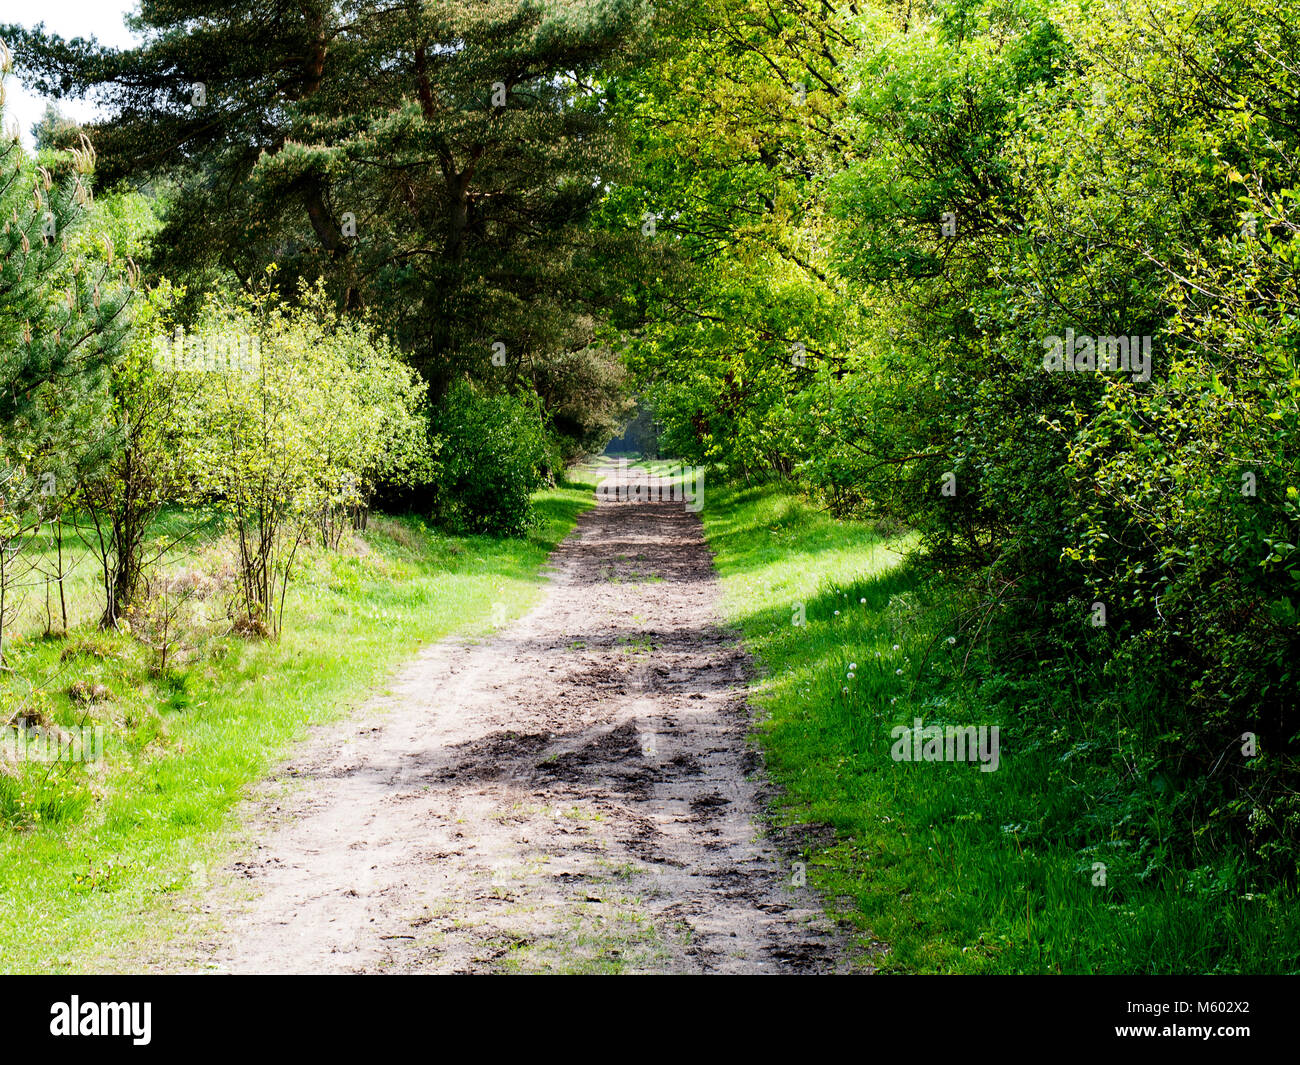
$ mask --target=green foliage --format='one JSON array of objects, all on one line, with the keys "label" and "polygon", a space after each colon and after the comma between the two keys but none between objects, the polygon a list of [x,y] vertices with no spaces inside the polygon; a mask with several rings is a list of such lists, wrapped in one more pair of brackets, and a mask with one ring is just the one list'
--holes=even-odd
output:
[{"label": "green foliage", "polygon": [[[1295,886],[1201,823],[1192,848],[1179,846],[1178,737],[1161,736],[1155,683],[1133,688],[1099,713],[1086,689],[1087,670],[1008,673],[996,650],[966,619],[979,591],[964,592],[921,560],[902,561],[912,538],[885,539],[867,523],[833,519],[784,486],[714,489],[703,515],[722,581],[724,610],[762,666],[763,681],[755,691],[766,764],[780,788],[776,817],[803,852],[809,878],[870,941],[889,945],[870,960],[887,971],[935,973],[1288,973],[1300,966],[1300,915]],[[989,773],[970,763],[894,762],[891,730],[919,718],[926,724],[999,726],[999,768]],[[1257,765],[1256,787],[1273,768]]]},{"label": "green foliage", "polygon": [[64,115],[56,104],[47,103],[41,119],[33,125],[31,130],[38,153],[48,151],[66,149],[78,146],[80,127],[78,123]]},{"label": "green foliage", "polygon": [[[105,184],[153,185],[164,224],[149,260],[154,273],[188,286],[196,305],[211,282],[250,286],[274,262],[282,297],[294,300],[299,279],[322,280],[339,309],[373,311],[430,385],[433,399],[462,374],[491,378],[503,391],[531,387],[543,395],[570,454],[602,445],[624,413],[617,358],[595,341],[594,322],[617,296],[617,252],[631,236],[594,232],[588,222],[608,187],[620,180],[623,158],[611,134],[606,78],[642,53],[647,4],[642,0],[358,2],[341,5],[315,0],[268,9],[261,0],[169,0],[145,5],[138,17],[146,42],[125,52],[16,27],[7,30],[33,87],[51,94],[98,90],[111,116],[86,128],[98,147]],[[504,345],[504,361],[492,362],[494,344]],[[593,372],[574,375],[575,361]]]},{"label": "green foliage", "polygon": [[[91,205],[89,181],[95,154],[83,139],[59,176],[31,162],[16,139],[6,135],[0,139],[0,487],[0,662],[4,656],[4,630],[15,608],[14,591],[31,572],[18,558],[27,542],[25,534],[58,515],[86,469],[93,467],[102,455],[103,443],[97,436],[96,414],[105,406],[107,372],[119,355],[128,321],[134,268],[122,269],[110,239],[87,226]],[[11,55],[0,41],[0,104]]]},{"label": "green foliage", "polygon": [[[652,210],[669,245],[650,255],[624,310],[637,329],[629,360],[673,451],[742,476],[791,473],[831,510],[917,530],[925,568],[957,586],[966,630],[987,643],[990,675],[1017,693],[1017,726],[1048,750],[1064,709],[1053,693],[1077,694],[1068,712],[1127,737],[1128,759],[1096,765],[1088,786],[1104,796],[1082,850],[1131,825],[1163,859],[1240,852],[1292,879],[1300,861],[1300,735],[1295,664],[1300,653],[1300,560],[1295,205],[1300,44],[1293,2],[1060,4],[943,0],[902,10],[879,4],[850,17],[822,8],[716,0],[667,8],[662,62],[637,76],[619,102],[639,179],[608,206],[622,224]],[[1148,367],[1058,373],[1044,364],[1053,337],[1117,338],[1152,356]]]},{"label": "green foliage", "polygon": [[660,5],[656,61],[618,80],[617,107],[634,162],[634,179],[611,195],[602,216],[607,227],[643,233],[619,323],[634,331],[629,355],[638,388],[664,427],[660,449],[693,462],[717,462],[739,477],[789,472],[818,429],[794,417],[789,405],[822,366],[838,367],[858,327],[857,307],[840,280],[828,273],[821,204],[839,136],[830,123],[842,97],[846,18],[822,5],[799,2],[775,5],[746,0]]},{"label": "green foliage", "polygon": [[[863,368],[878,381],[856,388],[855,440],[842,436],[842,477],[862,490],[862,500],[921,528],[936,562],[985,572],[990,629],[1005,660],[1090,691],[1091,712],[1112,722],[1139,704],[1145,775],[1170,782],[1161,824],[1147,826],[1161,847],[1241,846],[1293,876],[1300,845],[1292,793],[1299,763],[1292,664],[1300,645],[1288,559],[1297,531],[1286,491],[1297,475],[1295,370],[1290,360],[1291,249],[1285,222],[1293,133],[1283,118],[1298,42],[1269,13],[1250,6],[1219,5],[1212,20],[1170,4],[1096,21],[1066,11],[1046,18],[1031,6],[986,11],[956,39],[939,23],[884,42],[888,59],[865,62],[858,135],[871,131],[872,159],[846,171],[836,209],[847,225],[840,267],[862,285],[900,287],[907,295],[889,341]],[[1091,336],[1152,337],[1150,373],[1053,373],[1043,367],[1045,343],[1069,330]],[[900,170],[911,185],[902,198],[925,209],[900,226],[883,204],[898,192]],[[1056,709],[1040,696],[1021,711],[1027,725],[1048,731]],[[954,237],[925,224],[946,201],[958,221]],[[1083,620],[1094,601],[1107,610],[1104,632],[1087,634]],[[1268,757],[1242,756],[1244,734],[1255,734]],[[1255,120],[1226,117],[1245,99]],[[1245,40],[1270,42],[1247,63]],[[948,496],[935,489],[949,472],[957,490]],[[1244,237],[1246,219],[1258,217],[1257,238]]]},{"label": "green foliage", "polygon": [[339,508],[364,508],[379,480],[402,484],[427,475],[429,461],[425,423],[419,413],[425,389],[387,343],[373,335],[363,323],[341,320],[333,313],[323,289],[302,289],[298,309],[288,308],[269,291],[249,295],[228,306],[211,300],[195,333],[186,339],[182,352],[170,352],[172,371],[193,378],[196,393],[185,435],[197,489],[230,511],[238,546],[242,618],[251,631],[279,631],[286,591],[298,551],[314,527],[324,527],[328,541],[328,517]]},{"label": "green foliage", "polygon": [[135,603],[146,569],[172,546],[165,540],[153,546],[146,537],[165,504],[182,501],[191,494],[191,471],[186,436],[186,416],[198,393],[193,376],[171,373],[157,361],[157,339],[168,334],[168,313],[174,296],[169,285],[162,285],[149,292],[137,311],[131,340],[112,369],[109,384],[109,402],[97,423],[105,454],[102,461],[84,475],[77,498],[90,520],[81,534],[95,556],[102,578],[104,596],[103,627],[117,625],[125,610]]},{"label": "green foliage", "polygon": [[544,483],[543,470],[551,459],[546,432],[537,403],[526,396],[492,395],[462,381],[449,391],[433,416],[433,432],[439,441],[442,469],[439,478],[438,517],[456,530],[518,536],[536,523],[530,496]]}]

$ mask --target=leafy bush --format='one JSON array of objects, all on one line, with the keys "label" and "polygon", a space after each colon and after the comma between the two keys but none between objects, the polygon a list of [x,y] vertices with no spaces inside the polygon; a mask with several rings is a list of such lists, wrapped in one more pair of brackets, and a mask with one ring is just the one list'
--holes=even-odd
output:
[{"label": "leafy bush", "polygon": [[[199,389],[188,434],[198,486],[231,513],[239,556],[241,622],[250,631],[277,632],[281,624],[285,592],[299,548],[335,507],[364,507],[379,479],[408,480],[429,475],[428,439],[420,412],[425,387],[382,339],[361,323],[340,321],[320,289],[299,291],[299,307],[288,309],[264,289],[229,308],[212,301],[176,371],[196,378]],[[202,369],[192,363],[191,350],[205,359]],[[205,360],[216,350],[215,367]]]},{"label": "leafy bush", "polygon": [[[816,68],[835,97],[810,89],[803,107],[773,108],[764,133],[783,149],[750,171],[725,133],[685,138],[680,164],[646,160],[640,191],[698,268],[657,271],[650,324],[633,346],[634,383],[650,398],[669,449],[740,472],[793,469],[836,515],[863,513],[917,529],[929,571],[964,589],[961,634],[980,646],[970,661],[1010,687],[1017,729],[1067,762],[1099,802],[1096,833],[1111,836],[1139,824],[1153,848],[1180,860],[1241,851],[1294,879],[1300,850],[1300,740],[1295,663],[1300,650],[1300,338],[1296,325],[1300,58],[1297,0],[1216,0],[1195,9],[1174,0],[1121,0],[1102,9],[1031,1],[943,0],[905,18],[881,6],[843,26],[829,10],[815,17],[836,56],[804,53],[784,39],[779,17],[751,22],[754,45],[725,51],[701,37],[673,55],[678,68],[647,75],[647,104],[631,114],[647,138],[698,119],[676,88],[699,69],[732,68],[747,92],[776,99]],[[1085,339],[1079,367],[1046,358],[1067,337]],[[759,73],[769,56],[788,65],[783,77]]]},{"label": "leafy bush", "polygon": [[175,292],[165,281],[150,291],[137,307],[131,341],[113,366],[109,380],[109,404],[97,422],[106,453],[102,461],[82,479],[79,500],[90,523],[80,534],[97,561],[104,596],[103,627],[115,626],[135,600],[147,570],[166,551],[166,542],[152,549],[145,536],[166,503],[183,501],[191,485],[182,413],[194,399],[193,375],[169,373],[155,363],[153,339],[166,331],[167,314]]},{"label": "leafy bush", "polygon": [[458,531],[518,536],[535,524],[531,495],[545,483],[545,470],[553,455],[538,403],[534,397],[484,393],[464,381],[453,386],[439,405],[433,420],[433,431],[439,442],[441,464],[435,508],[437,520]]}]

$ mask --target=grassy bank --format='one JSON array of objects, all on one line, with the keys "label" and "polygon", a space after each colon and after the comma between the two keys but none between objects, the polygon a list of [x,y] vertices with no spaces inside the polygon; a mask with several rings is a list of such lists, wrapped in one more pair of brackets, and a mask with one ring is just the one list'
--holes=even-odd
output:
[{"label": "grassy bank", "polygon": [[44,636],[44,598],[28,618],[28,631],[11,645],[13,671],[4,678],[6,700],[43,728],[104,727],[104,758],[92,763],[12,761],[0,767],[0,972],[55,972],[110,968],[143,940],[167,936],[181,920],[170,901],[202,881],[232,823],[231,810],[248,786],[288,753],[307,725],[329,721],[358,704],[396,667],[429,642],[451,634],[480,632],[524,612],[540,593],[544,560],[592,500],[590,486],[571,486],[538,494],[540,525],[527,539],[450,538],[412,520],[377,517],[339,552],[309,551],[288,596],[284,632],[278,642],[241,638],[226,626],[186,629],[164,668],[158,648],[142,640],[142,631],[101,633],[94,628],[93,575],[84,561],[69,588],[73,626],[69,636]]},{"label": "grassy bank", "polygon": [[[1237,855],[1222,852],[1195,866],[1178,863],[1158,834],[1160,803],[1109,769],[1125,764],[1136,725],[1122,714],[1109,721],[1069,710],[1073,695],[1011,682],[962,637],[944,583],[903,562],[907,541],[885,538],[864,524],[835,521],[780,487],[734,489],[709,486],[703,517],[723,582],[725,610],[763,667],[753,693],[764,717],[760,730],[770,772],[785,791],[777,815],[784,824],[830,825],[834,834],[809,832],[808,880],[843,907],[860,931],[889,946],[881,968],[905,972],[1224,973],[1300,971],[1300,912],[1293,888],[1262,882]],[[1000,756],[996,771],[981,771],[979,762],[894,761],[892,729],[920,718],[924,725],[999,726]],[[1019,709],[1036,701],[1065,708],[1050,736],[1021,727]],[[1118,794],[1143,807],[1130,826],[1116,831],[1113,806]]]}]

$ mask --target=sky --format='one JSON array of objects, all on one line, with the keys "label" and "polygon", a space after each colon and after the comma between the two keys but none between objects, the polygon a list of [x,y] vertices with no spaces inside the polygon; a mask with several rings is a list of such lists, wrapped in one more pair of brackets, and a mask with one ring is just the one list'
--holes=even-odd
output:
[{"label": "sky", "polygon": [[[102,44],[123,47],[132,44],[136,39],[123,25],[124,16],[138,7],[137,0],[0,0],[0,24],[18,24],[29,28],[42,21],[48,30],[66,38],[94,37]],[[15,72],[5,80],[5,125],[13,117],[19,123],[23,144],[30,150],[35,147],[30,127],[42,116],[47,100],[30,92]],[[58,103],[64,113],[81,122],[95,115],[95,105],[89,101],[69,100]]]}]

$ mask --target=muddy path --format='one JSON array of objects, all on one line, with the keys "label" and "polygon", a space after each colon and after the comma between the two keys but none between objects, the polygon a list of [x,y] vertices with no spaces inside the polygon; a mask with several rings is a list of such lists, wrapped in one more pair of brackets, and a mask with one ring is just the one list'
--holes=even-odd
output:
[{"label": "muddy path", "polygon": [[215,882],[205,902],[223,931],[187,964],[231,972],[827,972],[845,968],[846,947],[809,889],[793,885],[791,857],[761,831],[766,792],[758,754],[747,740],[752,712],[744,699],[748,663],[735,634],[719,623],[717,581],[698,518],[678,502],[603,502],[587,513],[555,554],[545,596],[529,614],[479,642],[449,641],[433,646],[402,670],[387,693],[336,726],[317,731],[250,803],[253,846]]}]

